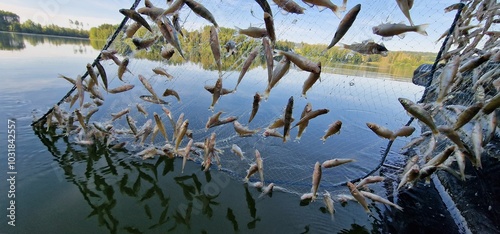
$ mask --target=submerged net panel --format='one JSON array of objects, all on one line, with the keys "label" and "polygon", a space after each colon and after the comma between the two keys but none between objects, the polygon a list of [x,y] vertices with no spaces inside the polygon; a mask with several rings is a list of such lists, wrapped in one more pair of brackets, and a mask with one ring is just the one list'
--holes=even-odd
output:
[{"label": "submerged net panel", "polygon": [[[255,1],[198,1],[209,10],[219,25],[218,34],[222,57],[222,69],[219,73],[210,46],[210,22],[195,13],[186,5],[178,13],[183,34],[179,39],[185,59],[163,38],[154,21],[144,16],[153,28],[153,33],[141,28],[133,37],[140,39],[158,38],[148,49],[137,50],[132,38],[123,38],[125,28],[118,27],[118,35],[107,48],[104,41],[94,41],[95,47],[116,51],[117,62],[110,60],[100,61],[106,71],[109,89],[125,85],[134,85],[134,89],[118,94],[107,93],[102,83],[97,86],[105,101],[99,107],[88,92],[84,93],[85,106],[79,107],[79,99],[71,108],[68,102],[60,106],[65,120],[59,124],[54,114],[49,114],[49,127],[56,127],[58,132],[72,136],[76,144],[97,144],[101,147],[110,147],[126,141],[126,148],[132,157],[140,159],[138,153],[151,146],[161,150],[166,140],[159,132],[153,141],[149,135],[143,144],[132,134],[125,115],[114,121],[111,114],[129,108],[129,115],[139,129],[150,120],[152,129],[156,124],[153,115],[157,113],[165,126],[170,144],[175,146],[174,128],[162,107],[168,108],[175,123],[182,113],[188,121],[194,142],[202,142],[215,133],[222,169],[236,178],[244,178],[250,163],[255,161],[255,150],[259,151],[264,161],[264,176],[266,183],[273,183],[289,191],[300,193],[308,192],[315,163],[334,158],[350,158],[356,161],[336,168],[323,170],[322,188],[332,188],[346,181],[364,177],[377,167],[386,152],[388,140],[378,137],[365,125],[370,121],[393,131],[407,123],[408,115],[398,101],[400,96],[418,102],[425,89],[408,82],[414,71],[421,63],[434,63],[435,53],[406,53],[400,51],[437,51],[441,45],[438,37],[447,31],[454,18],[454,14],[442,12],[446,5],[432,4],[421,1],[416,2],[411,11],[414,24],[428,24],[427,37],[410,31],[402,38],[383,39],[373,33],[372,27],[387,22],[408,22],[396,2],[376,1],[363,2],[359,15],[340,42],[345,45],[373,41],[389,49],[388,55],[364,55],[337,46],[324,51],[334,36],[340,20],[328,9],[311,8],[301,2],[297,3],[305,9],[304,14],[284,13],[283,9],[270,2],[273,14],[277,40],[274,49],[295,52],[314,62],[321,62],[321,77],[307,93],[307,98],[302,96],[302,85],[310,74],[293,65],[277,86],[272,89],[267,100],[261,100],[258,112],[252,122],[248,124],[255,92],[263,93],[268,83],[268,75],[265,52],[262,48],[235,92],[221,96],[213,110],[209,110],[213,96],[204,86],[215,86],[217,79],[221,76],[223,89],[233,90],[245,61],[256,47],[262,47],[262,40],[240,35],[235,27],[244,28],[250,26],[265,28],[262,9]],[[290,140],[284,143],[282,139],[262,136],[264,129],[277,119],[282,118],[290,96],[294,98],[292,127],[298,121],[305,105],[311,102],[313,110],[325,108],[330,112],[311,120],[301,139],[296,141],[297,128],[291,129]],[[222,110],[221,119],[233,115],[246,127],[259,130],[256,134],[243,138],[236,134],[232,123],[205,129],[207,118]],[[150,95],[138,78],[143,75],[159,96],[167,89],[176,90],[182,100],[178,101],[172,96],[160,97],[170,104],[156,104],[142,100],[139,96]],[[338,120],[342,121],[341,133],[332,136],[324,142],[320,140],[328,126]],[[82,130],[75,112],[78,108],[84,117],[98,109],[86,123],[86,131]],[[126,57],[130,61],[122,79],[118,78],[119,65]],[[202,164],[204,151],[198,149],[190,155],[194,161]],[[245,153],[243,160],[230,151],[233,144],[237,144]],[[155,74],[151,69],[163,67],[173,78]],[[169,60],[160,56],[163,49],[176,51]],[[477,44],[477,48],[489,48],[486,36]],[[224,45],[232,41],[235,45],[234,53],[225,50]],[[477,12],[478,1],[472,1],[468,13]],[[168,8],[164,1],[149,1],[158,7]],[[356,5],[355,1],[349,1],[343,16]],[[456,49],[457,45],[451,44],[444,49],[445,53]],[[471,96],[461,98],[467,106],[472,103]],[[148,115],[138,112],[137,104],[143,106]],[[398,139],[395,144],[400,148],[407,140]],[[74,125],[68,127],[69,116],[73,116]],[[274,67],[282,57],[275,54]],[[179,148],[185,147],[189,139],[185,138]],[[258,173],[250,179],[254,182],[259,180]],[[483,22],[473,18],[470,25]],[[129,20],[126,27],[132,27],[133,21]],[[74,78],[78,74],[66,74]],[[74,93],[67,101],[75,97]],[[216,164],[211,169],[218,169]],[[277,131],[283,133],[282,127]]]}]

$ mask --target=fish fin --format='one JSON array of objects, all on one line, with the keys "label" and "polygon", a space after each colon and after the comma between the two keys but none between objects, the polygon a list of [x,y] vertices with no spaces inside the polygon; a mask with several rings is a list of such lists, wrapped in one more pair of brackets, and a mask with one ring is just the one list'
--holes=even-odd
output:
[{"label": "fish fin", "polygon": [[290,14],[289,13],[289,12],[283,9],[280,10],[281,14],[286,15]]},{"label": "fish fin", "polygon": [[422,35],[426,36],[428,35],[426,31],[425,31],[429,25],[430,24],[423,24],[416,27],[416,32]]},{"label": "fish fin", "polygon": [[330,8],[335,15],[340,19],[342,18],[340,13],[341,11],[339,7],[335,5],[331,8]]},{"label": "fish fin", "polygon": [[402,33],[397,35],[400,39],[404,39],[405,35],[405,33]]},{"label": "fish fin", "polygon": [[[387,37],[382,37],[383,42],[384,41],[388,41],[392,39],[393,37],[394,36],[391,36]],[[398,34],[398,36],[399,36],[399,35]]]},{"label": "fish fin", "polygon": [[[325,10],[327,8],[323,6],[317,6],[318,10],[321,12]],[[311,7],[312,7],[312,6],[311,5]]]},{"label": "fish fin", "polygon": [[313,6],[314,8],[314,4],[313,4],[303,1],[306,5],[312,8]]}]

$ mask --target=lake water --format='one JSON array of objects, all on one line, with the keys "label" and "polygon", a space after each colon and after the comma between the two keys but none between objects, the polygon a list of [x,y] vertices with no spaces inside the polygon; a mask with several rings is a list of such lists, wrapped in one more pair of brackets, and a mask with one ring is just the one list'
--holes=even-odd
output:
[{"label": "lake water", "polygon": [[[259,110],[254,120],[248,124],[254,93],[264,91],[267,81],[267,70],[260,67],[251,70],[246,74],[236,92],[222,97],[215,106],[215,111],[224,111],[223,116],[237,116],[239,122],[252,129],[263,129],[282,114],[289,98],[294,97],[293,116],[297,122],[307,101],[312,103],[313,109],[328,108],[329,113],[311,120],[300,141],[294,141],[298,129],[291,129],[291,140],[285,143],[279,138],[264,138],[261,131],[254,136],[241,138],[237,136],[231,123],[205,130],[205,122],[214,112],[208,110],[212,100],[211,94],[202,87],[215,84],[218,75],[216,71],[203,70],[201,65],[188,62],[174,67],[165,62],[131,59],[129,68],[132,73],[125,73],[124,82],[136,85],[131,91],[119,94],[106,94],[104,104],[89,122],[107,122],[112,114],[130,106],[132,116],[140,126],[153,116],[153,112],[159,113],[166,125],[168,134],[172,137],[172,130],[160,105],[144,102],[138,97],[148,93],[137,79],[138,74],[145,75],[159,94],[167,88],[175,89],[182,99],[179,103],[172,97],[164,97],[175,119],[184,112],[195,141],[202,141],[214,131],[217,135],[217,147],[224,151],[221,155],[222,170],[218,172],[216,164],[206,173],[199,168],[201,160],[189,161],[181,174],[182,159],[161,157],[144,160],[135,154],[143,148],[133,142],[133,137],[118,136],[117,141],[128,141],[127,150],[117,151],[108,149],[101,144],[86,146],[75,144],[74,136],[65,137],[60,130],[36,130],[30,126],[34,116],[39,117],[57,102],[71,89],[72,85],[57,76],[61,74],[74,78],[85,71],[85,65],[92,62],[99,53],[85,40],[0,33],[0,70],[2,74],[0,90],[0,105],[2,109],[0,135],[2,148],[0,204],[4,215],[0,227],[1,233],[231,233],[426,233],[446,230],[457,233],[455,224],[433,188],[420,183],[416,188],[398,193],[394,191],[399,181],[398,172],[390,167],[383,167],[374,174],[388,177],[384,182],[370,186],[374,193],[387,198],[403,207],[404,212],[379,204],[371,203],[371,214],[367,215],[359,204],[353,201],[343,205],[335,203],[336,212],[332,221],[321,198],[311,204],[300,204],[300,195],[310,191],[314,163],[334,158],[354,158],[356,162],[329,169],[324,169],[319,191],[329,191],[332,195],[349,194],[349,189],[339,184],[365,175],[378,165],[388,141],[377,137],[365,124],[371,121],[393,130],[405,124],[410,119],[396,99],[401,96],[415,101],[421,98],[424,88],[413,85],[408,79],[370,72],[362,69],[340,70],[322,74],[321,80],[308,91],[307,98],[301,97],[302,84],[309,74],[293,68],[271,92],[269,99],[261,102]],[[8,118],[16,118],[15,205],[16,227],[8,226],[7,168],[6,129]],[[258,149],[264,159],[264,174],[266,183],[274,183],[277,187],[271,196],[260,196],[261,190],[241,182]],[[397,138],[385,164],[401,167],[406,159],[398,150],[412,138]],[[343,122],[340,134],[332,136],[323,143],[320,139],[327,127],[337,119]],[[104,61],[111,88],[124,84],[117,78],[117,67],[112,62]],[[233,89],[239,74],[238,69],[223,72],[223,87]],[[159,66],[166,68],[175,78],[171,81],[152,73],[151,69]],[[245,159],[241,160],[229,150],[232,144],[238,144],[245,153]],[[113,122],[114,129],[128,129],[125,117]],[[134,108],[138,102],[144,105],[149,113],[147,118]],[[164,139],[159,134],[154,144],[161,146]],[[64,110],[73,111],[66,102],[60,107]],[[417,129],[412,137],[416,137],[420,132],[418,124],[413,123]],[[255,174],[250,181],[257,181]]]}]

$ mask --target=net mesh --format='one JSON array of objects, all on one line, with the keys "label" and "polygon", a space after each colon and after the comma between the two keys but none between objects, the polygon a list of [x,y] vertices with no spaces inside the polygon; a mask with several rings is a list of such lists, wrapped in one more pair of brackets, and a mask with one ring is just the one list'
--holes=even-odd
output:
[{"label": "net mesh", "polygon": [[[220,151],[222,169],[236,178],[244,178],[250,163],[255,161],[254,151],[258,149],[263,158],[266,184],[272,182],[291,192],[303,193],[309,191],[314,164],[333,158],[351,158],[358,162],[323,171],[322,187],[330,188],[349,180],[363,177],[380,163],[388,141],[377,136],[365,125],[372,122],[393,130],[403,126],[409,117],[397,99],[403,97],[417,102],[422,96],[424,88],[408,82],[415,69],[422,63],[432,64],[442,41],[436,40],[446,31],[456,15],[442,12],[451,2],[445,1],[432,2],[416,1],[411,11],[415,24],[429,24],[426,36],[410,32],[402,38],[383,39],[372,32],[372,27],[388,22],[408,22],[396,2],[378,1],[363,2],[359,16],[339,43],[348,44],[371,40],[384,45],[390,51],[387,57],[379,55],[363,55],[338,47],[323,51],[334,36],[340,21],[329,9],[312,8],[300,3],[306,9],[304,15],[288,13],[275,4],[271,3],[277,38],[275,49],[291,50],[315,62],[322,61],[321,79],[307,92],[307,98],[302,97],[302,84],[310,74],[293,66],[276,87],[272,89],[268,99],[260,102],[259,110],[252,123],[247,123],[252,109],[253,94],[264,91],[267,84],[267,71],[265,53],[260,51],[236,92],[222,96],[212,111],[207,110],[212,102],[212,94],[205,90],[205,86],[214,86],[218,77],[222,78],[224,88],[233,89],[246,59],[256,46],[261,46],[262,40],[239,35],[234,28],[265,27],[260,6],[255,1],[198,1],[212,12],[220,27],[218,31],[222,52],[222,71],[220,75],[210,48],[210,23],[185,6],[178,13],[183,34],[179,38],[185,59],[176,51],[170,60],[162,58],[159,53],[164,47],[170,48],[155,27],[152,33],[142,28],[133,37],[146,39],[158,36],[158,40],[146,50],[136,50],[131,38],[123,38],[124,30],[120,30],[117,38],[92,42],[95,48],[106,48],[106,42],[110,42],[110,48],[117,51],[118,60],[131,59],[121,81],[118,77],[118,65],[110,59],[101,61],[107,75],[109,89],[128,84],[135,85],[131,91],[115,94],[107,93],[100,83],[98,88],[105,100],[101,106],[94,104],[88,92],[83,93],[86,105],[79,107],[79,99],[72,107],[66,102],[60,106],[66,116],[74,116],[76,126],[80,126],[75,113],[77,109],[85,116],[94,109],[99,109],[87,122],[87,131],[68,130],[64,124],[56,127],[59,133],[72,135],[75,142],[88,139],[105,148],[124,142],[131,157],[139,158],[137,153],[151,146],[162,148],[166,140],[159,132],[153,141],[150,135],[142,145],[131,132],[125,116],[113,121],[111,114],[130,108],[129,114],[139,129],[150,120],[155,127],[154,113],[158,114],[166,128],[169,142],[173,144],[174,129],[162,107],[166,107],[175,121],[182,114],[188,119],[194,142],[202,142],[212,134],[216,133],[216,146]],[[301,139],[294,141],[298,129],[291,129],[291,139],[284,144],[282,139],[262,136],[264,129],[275,120],[283,117],[289,97],[294,97],[293,114],[296,123],[304,106],[311,102],[313,110],[325,108],[330,112],[311,120]],[[206,120],[218,111],[223,111],[222,117],[235,116],[247,128],[261,130],[251,137],[238,137],[231,123],[209,129],[205,128]],[[181,102],[170,96],[161,98],[170,103],[165,105],[146,102],[139,97],[150,94],[137,77],[143,75],[159,96],[167,88],[179,92]],[[340,119],[343,123],[340,134],[331,136],[324,144],[320,139],[328,125]],[[468,106],[475,102],[474,95],[457,95],[455,100],[462,105]],[[231,152],[232,144],[236,144],[245,152],[243,161]],[[154,74],[151,69],[163,67],[174,79]],[[409,139],[397,139],[395,150],[388,152],[394,156]],[[232,55],[224,49],[224,44],[234,40],[236,53]],[[468,14],[478,12],[480,0],[469,3]],[[486,49],[492,45],[484,43],[489,39],[486,35],[476,47]],[[197,150],[198,156],[191,156],[195,162],[202,163],[203,150]],[[165,1],[149,1],[158,7],[167,8]],[[138,111],[137,103],[146,108],[147,116]],[[449,143],[439,140],[437,149],[443,148]],[[481,66],[481,73],[488,71],[493,65]],[[476,17],[468,25],[483,24]],[[57,123],[56,115],[49,115],[50,123]],[[95,128],[100,127],[111,129],[104,134]],[[446,47],[445,53],[454,50],[457,46]],[[437,119],[442,125],[453,121]],[[124,29],[132,26],[133,21],[129,20]],[[355,4],[348,2],[347,11]],[[189,140],[183,139],[181,149]],[[274,58],[274,65],[278,65],[278,58]],[[258,181],[256,175],[250,181]],[[435,101],[430,97],[426,102]],[[411,124],[416,127],[421,127],[416,123]],[[439,85],[434,82],[431,88]],[[156,25],[149,19],[150,25]]]}]

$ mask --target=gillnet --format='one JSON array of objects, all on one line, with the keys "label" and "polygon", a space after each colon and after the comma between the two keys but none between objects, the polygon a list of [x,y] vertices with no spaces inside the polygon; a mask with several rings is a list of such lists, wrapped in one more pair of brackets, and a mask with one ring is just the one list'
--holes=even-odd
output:
[{"label": "gillnet", "polygon": [[[126,151],[131,161],[153,161],[160,157],[182,158],[187,143],[193,139],[189,163],[205,164],[207,151],[214,152],[209,170],[220,169],[238,180],[243,180],[251,164],[256,162],[255,151],[259,151],[264,163],[263,172],[265,185],[273,183],[284,191],[300,194],[309,193],[315,163],[337,158],[347,158],[355,161],[333,168],[323,168],[320,189],[338,190],[348,181],[357,181],[373,173],[389,155],[391,165],[403,168],[407,159],[396,152],[408,142],[409,138],[395,138],[396,150],[389,150],[394,142],[378,137],[366,124],[373,123],[394,131],[407,124],[419,129],[421,125],[411,121],[397,98],[405,98],[417,103],[424,93],[424,87],[407,82],[419,64],[433,64],[438,50],[442,43],[437,37],[449,29],[449,25],[454,24],[454,13],[444,13],[445,3],[437,2],[430,7],[428,2],[420,1],[414,3],[411,11],[415,24],[427,24],[427,37],[410,31],[400,38],[396,36],[389,40],[373,34],[372,27],[387,22],[409,22],[395,2],[377,1],[364,2],[357,18],[339,43],[344,44],[325,50],[334,36],[341,20],[328,9],[312,8],[300,3],[305,10],[303,14],[286,13],[284,9],[275,4],[270,4],[276,37],[275,44],[268,37],[253,38],[238,32],[238,27],[245,29],[249,26],[267,30],[260,1],[199,1],[211,12],[219,27],[215,28],[211,19],[205,14],[196,11],[187,3],[175,14],[168,14],[159,21],[152,20],[153,6],[168,9],[164,1],[145,1],[150,13],[141,15],[151,26],[151,32],[143,26],[131,37],[125,35],[139,22],[125,19],[123,25],[96,29],[95,36],[112,34],[118,28],[118,34],[105,41],[94,41],[96,47],[106,49],[92,65],[100,64],[106,73],[108,90],[104,86],[101,75],[96,68],[92,70],[98,77],[94,89],[102,95],[102,100],[95,94],[83,91],[83,100],[74,93],[65,98],[63,103],[38,124],[42,127],[69,136],[71,143],[82,148],[93,147],[107,151]],[[453,86],[445,103],[468,107],[479,101],[487,103],[488,97],[496,95],[492,85],[499,72],[493,72],[490,78],[479,79],[482,75],[498,68],[498,46],[492,16],[481,1],[473,1],[466,4],[464,19],[458,21],[446,38],[440,59],[446,63],[455,55],[460,55],[460,66],[485,54],[491,56],[473,69],[462,71],[462,82]],[[264,98],[269,79],[268,62],[264,42],[272,45],[274,70],[281,65],[283,51],[296,53],[313,62],[321,62],[320,79],[303,95],[303,84],[313,73],[293,64],[276,86]],[[266,129],[278,119],[285,119],[287,106],[292,97],[293,103],[290,137],[285,143],[282,137],[263,136]],[[233,121],[206,129],[207,120],[220,111],[222,120],[230,117],[255,132],[243,138],[236,132]],[[296,139],[299,127],[293,127],[301,118],[301,112],[309,102],[313,111],[327,108],[328,112],[311,119],[300,139]],[[389,50],[387,57],[382,55],[380,50],[370,50],[371,55],[365,55],[342,48],[355,43],[377,43]],[[428,72],[434,75],[422,102],[432,104],[439,88],[441,65]],[[449,125],[455,121],[454,110],[434,108],[433,117],[437,125]],[[324,141],[320,139],[331,124],[342,121],[341,133],[330,136]],[[427,155],[432,157],[451,144],[449,139],[438,137],[435,149]],[[253,52],[256,57],[237,87],[238,79],[246,62]],[[256,116],[249,122],[256,92],[262,96]],[[211,48],[217,41],[220,45],[221,57],[220,71]],[[176,142],[183,130],[182,124],[188,121],[187,130],[176,150]],[[117,94],[108,91],[125,85],[134,88]],[[232,152],[233,143],[244,151],[242,159]],[[467,137],[470,129],[459,133],[466,145],[473,145]],[[470,90],[471,85],[485,89],[480,97]],[[349,1],[341,18],[355,6],[355,1]],[[166,90],[174,91],[180,96],[161,96]],[[258,172],[249,179],[253,184],[261,179]],[[163,68],[168,74],[163,75],[153,72],[154,68]],[[84,74],[84,86],[88,87],[92,79]],[[166,34],[175,37],[168,39],[159,27],[167,26]],[[164,125],[167,139],[158,126],[158,121]],[[209,147],[211,137],[215,137],[215,148]],[[279,135],[284,133],[283,126],[275,129]],[[418,137],[423,131],[416,130],[411,136]],[[150,84],[155,94],[148,91],[145,84]],[[77,79],[78,74],[62,74]],[[214,29],[218,35],[218,41],[213,39]],[[420,77],[430,81],[428,73]],[[422,156],[426,149],[415,151]],[[421,146],[430,144],[427,138]],[[137,126],[136,134],[130,125]],[[177,22],[181,30],[175,32]],[[142,114],[137,105],[146,110]],[[125,69],[123,61],[129,61]],[[112,120],[121,113],[127,113]],[[80,113],[84,120],[78,120]],[[476,25],[465,30],[468,25]]]}]

